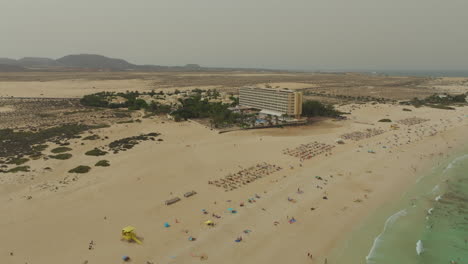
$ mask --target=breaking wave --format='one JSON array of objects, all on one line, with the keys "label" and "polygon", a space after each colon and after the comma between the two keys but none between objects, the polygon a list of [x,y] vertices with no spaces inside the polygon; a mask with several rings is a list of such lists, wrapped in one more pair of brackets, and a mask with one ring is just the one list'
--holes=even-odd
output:
[{"label": "breaking wave", "polygon": [[372,259],[375,257],[377,249],[379,245],[383,240],[383,236],[387,229],[388,228],[394,223],[395,223],[398,218],[407,215],[407,213],[406,209],[404,209],[390,216],[385,222],[383,231],[374,239],[374,242],[369,252],[369,253],[366,257],[366,262],[367,264],[371,264],[375,263]]}]

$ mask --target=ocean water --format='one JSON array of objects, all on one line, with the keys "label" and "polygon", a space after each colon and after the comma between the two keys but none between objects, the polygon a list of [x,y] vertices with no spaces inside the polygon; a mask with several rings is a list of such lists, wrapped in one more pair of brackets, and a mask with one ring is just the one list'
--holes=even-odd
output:
[{"label": "ocean water", "polygon": [[396,264],[394,263],[413,264],[468,263],[468,150],[465,154],[461,154],[448,160],[441,165],[434,168],[430,174],[420,178],[414,187],[399,199],[391,202],[368,219],[357,229],[343,247],[337,253],[333,263]]}]

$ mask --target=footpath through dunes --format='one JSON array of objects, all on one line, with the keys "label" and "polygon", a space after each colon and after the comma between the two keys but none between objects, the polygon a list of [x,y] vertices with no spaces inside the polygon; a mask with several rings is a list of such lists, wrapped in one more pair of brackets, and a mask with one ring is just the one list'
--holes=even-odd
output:
[{"label": "footpath through dunes", "polygon": [[[355,123],[353,118],[368,122],[381,119],[371,113],[388,114],[395,120],[405,119],[406,115],[399,107],[366,105],[352,114],[351,119],[325,129],[318,127],[320,133],[302,134],[297,136],[265,135],[266,131],[243,131],[219,134],[193,122],[173,123],[156,118],[145,119],[140,123],[119,124],[97,130],[98,140],[70,140],[73,157],[65,161],[47,160],[30,161],[31,172],[23,175],[35,175],[35,181],[16,183],[15,191],[4,185],[0,197],[0,209],[9,213],[0,219],[0,227],[9,239],[0,241],[0,252],[11,264],[38,263],[112,263],[118,261],[125,255],[130,256],[134,263],[283,263],[323,263],[326,257],[332,264],[331,252],[361,220],[387,201],[397,196],[417,180],[419,172],[442,157],[439,153],[445,153],[456,146],[467,132],[467,119],[463,117],[464,111],[416,110],[411,114],[432,120],[416,125],[424,132],[416,136],[404,125],[398,130],[389,130],[389,124],[366,125]],[[265,162],[283,168],[229,191],[208,183]],[[144,141],[128,150],[99,156],[88,156],[83,153],[96,147],[100,148],[116,140],[151,132],[160,133],[163,141]],[[282,150],[293,149],[315,141],[336,147],[302,161],[297,157],[284,154]],[[91,170],[57,191],[35,188],[42,183],[52,183],[63,178],[67,171],[79,165],[92,166]],[[365,129],[371,126],[381,127],[386,132],[356,142],[349,140],[343,145],[335,144],[336,138],[345,133]],[[137,235],[142,239],[142,245],[120,241],[120,230],[127,225],[135,226]],[[92,167],[95,163],[103,159],[110,161],[110,167]],[[180,202],[167,206],[164,202],[173,197],[181,197]],[[189,191],[197,191],[196,195],[187,198],[182,195]],[[214,226],[205,225],[206,220],[214,222]],[[11,178],[22,174],[4,174]],[[392,145],[383,142],[393,139]],[[428,134],[432,128],[438,133]],[[42,169],[47,166],[51,167],[52,171]],[[312,253],[313,260],[307,254]]]},{"label": "footpath through dunes", "polygon": [[14,111],[14,107],[12,106],[0,106],[0,113],[10,112]]}]

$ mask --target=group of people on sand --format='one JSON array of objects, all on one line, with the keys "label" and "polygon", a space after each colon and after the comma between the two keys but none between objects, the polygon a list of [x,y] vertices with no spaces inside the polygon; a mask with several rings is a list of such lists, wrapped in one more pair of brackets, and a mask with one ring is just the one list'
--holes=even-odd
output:
[{"label": "group of people on sand", "polygon": [[385,131],[382,129],[373,128],[371,129],[367,129],[364,131],[356,131],[348,133],[341,135],[341,138],[347,140],[352,140],[357,141],[373,137],[384,133]]},{"label": "group of people on sand", "polygon": [[226,177],[218,180],[212,181],[208,181],[208,184],[212,184],[218,187],[221,187],[228,191],[236,189],[254,181],[269,175],[275,172],[282,170],[283,169],[279,166],[266,163],[259,163],[254,166],[241,170],[236,173],[227,175]]},{"label": "group of people on sand", "polygon": [[302,160],[300,161],[307,159],[312,159],[311,158],[321,154],[326,153],[328,154],[334,146],[322,143],[316,142],[317,141],[310,143],[306,144],[302,144],[299,146],[295,148],[291,149],[288,148],[283,150],[283,154],[288,155],[299,158]]}]

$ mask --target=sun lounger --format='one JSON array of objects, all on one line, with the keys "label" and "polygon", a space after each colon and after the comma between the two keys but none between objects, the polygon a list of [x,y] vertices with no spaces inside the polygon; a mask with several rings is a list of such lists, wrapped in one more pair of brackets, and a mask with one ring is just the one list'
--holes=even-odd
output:
[{"label": "sun lounger", "polygon": [[179,197],[176,197],[165,201],[166,206],[167,205],[171,205],[181,200]]},{"label": "sun lounger", "polygon": [[187,198],[194,195],[197,194],[195,191],[189,191],[191,192],[187,192],[184,194],[184,198],[185,197]]}]

